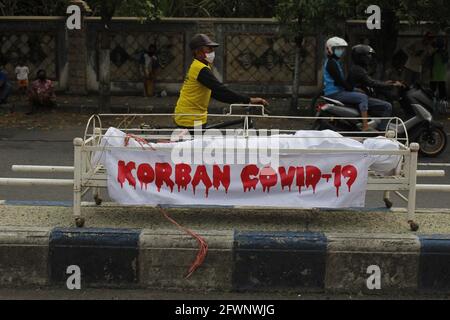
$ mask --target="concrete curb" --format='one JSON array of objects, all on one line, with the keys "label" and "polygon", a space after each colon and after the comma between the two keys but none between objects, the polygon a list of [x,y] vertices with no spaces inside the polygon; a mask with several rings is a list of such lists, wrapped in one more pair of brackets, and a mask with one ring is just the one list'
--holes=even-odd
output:
[{"label": "concrete curb", "polygon": [[[427,236],[380,234],[336,234],[285,232],[199,231],[210,247],[203,265],[188,279],[183,278],[197,253],[197,241],[177,230],[21,228],[15,227],[0,227],[0,287],[15,287],[46,286],[66,288],[67,266],[74,265],[80,266],[82,288],[150,288],[184,290],[243,291],[251,292],[290,291],[301,293],[318,292],[328,292],[378,294],[435,292],[450,293],[450,235],[433,235]],[[369,290],[367,286],[369,275],[366,269],[374,264],[381,269],[381,290]]]}]

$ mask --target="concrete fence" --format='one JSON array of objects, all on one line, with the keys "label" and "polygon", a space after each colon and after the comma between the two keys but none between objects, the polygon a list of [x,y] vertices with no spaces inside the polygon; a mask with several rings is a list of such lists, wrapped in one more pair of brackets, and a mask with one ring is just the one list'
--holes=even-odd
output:
[{"label": "concrete fence", "polygon": [[[173,94],[178,93],[192,58],[188,45],[189,40],[197,31],[209,34],[221,44],[216,53],[215,72],[217,76],[232,88],[246,94],[262,94],[280,96],[291,94],[295,56],[295,48],[292,40],[285,36],[279,24],[274,19],[226,19],[166,18],[152,22],[143,22],[135,18],[114,18],[111,24],[111,38],[109,71],[111,80],[111,90],[113,94],[134,94],[143,92],[142,82],[139,70],[140,53],[150,45],[155,43],[161,66],[156,86]],[[83,19],[81,30],[67,30],[66,25],[66,17],[0,17],[0,61],[13,79],[14,68],[20,59],[24,59],[34,75],[38,69],[43,68],[56,83],[58,89],[67,93],[76,94],[96,93],[99,89],[100,69],[99,63],[100,47],[99,35],[103,27],[99,18],[87,17]],[[300,95],[314,95],[321,86],[323,57],[325,36],[309,35],[305,39],[301,53],[302,61],[300,76]],[[368,41],[376,35],[364,28],[361,22],[351,22],[346,29],[347,37],[353,41]],[[399,47],[410,41],[420,38],[423,30],[408,28],[401,36]]]}]

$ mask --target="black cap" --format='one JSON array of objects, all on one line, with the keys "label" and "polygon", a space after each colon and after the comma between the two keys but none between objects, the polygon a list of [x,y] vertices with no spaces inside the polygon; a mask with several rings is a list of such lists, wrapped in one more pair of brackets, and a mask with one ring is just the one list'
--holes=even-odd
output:
[{"label": "black cap", "polygon": [[205,34],[196,34],[191,40],[189,44],[190,49],[193,50],[197,49],[203,46],[210,47],[217,47],[220,45],[219,44],[214,42]]}]

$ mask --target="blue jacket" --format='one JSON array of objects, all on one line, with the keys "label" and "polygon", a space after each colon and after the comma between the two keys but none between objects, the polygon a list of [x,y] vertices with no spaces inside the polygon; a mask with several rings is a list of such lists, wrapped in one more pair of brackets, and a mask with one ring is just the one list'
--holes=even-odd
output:
[{"label": "blue jacket", "polygon": [[327,96],[350,89],[348,85],[344,79],[345,79],[344,71],[342,66],[340,62],[336,59],[332,57],[328,57],[325,62],[324,67],[324,92],[325,96]]}]

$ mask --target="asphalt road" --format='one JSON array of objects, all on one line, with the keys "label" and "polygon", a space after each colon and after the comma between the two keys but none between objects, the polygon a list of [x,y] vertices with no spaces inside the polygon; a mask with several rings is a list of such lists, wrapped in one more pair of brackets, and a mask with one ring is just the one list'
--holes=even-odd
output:
[{"label": "asphalt road", "polygon": [[[38,128],[34,127],[10,128],[0,127],[0,177],[72,178],[70,174],[40,174],[18,173],[10,171],[13,164],[32,165],[52,165],[73,166],[73,138],[84,136],[84,120],[79,122],[78,119],[66,119],[65,125],[58,127],[58,123],[54,123],[51,129],[43,127]],[[71,201],[72,196],[71,187],[10,187],[0,186],[0,200]],[[418,194],[417,204],[418,208],[450,208],[450,202],[448,193],[429,192]],[[419,178],[419,183],[450,184],[450,167],[435,167],[427,169],[444,169],[446,173],[446,178]],[[384,206],[381,192],[368,192],[366,207],[376,208]],[[419,161],[423,163],[450,163],[450,146],[446,152],[436,159],[421,158]],[[399,200],[395,200],[394,206],[401,206],[404,204]],[[87,195],[84,200],[92,201],[91,197]]]},{"label": "asphalt road", "polygon": [[[53,127],[20,127],[8,128],[0,124],[0,177],[42,177],[71,178],[70,174],[47,175],[43,174],[16,173],[11,171],[11,165],[18,164],[51,165],[73,165],[73,138],[84,136],[84,119],[73,118],[65,123],[53,123]],[[100,290],[90,289],[73,292],[67,290],[51,289],[29,289],[25,290],[11,289],[0,289],[0,299],[43,299],[70,300],[89,299],[116,300],[183,300],[188,299],[201,300],[205,299],[222,300],[279,300],[332,300],[337,299],[341,300],[382,299],[390,300],[399,299],[446,299],[450,297],[441,295],[407,296],[361,296],[318,294],[287,293],[279,294],[268,294],[204,293],[206,294],[144,290]],[[0,200],[25,200],[72,201],[72,188],[50,187],[8,187],[0,186]],[[423,193],[418,195],[418,208],[450,208],[449,194],[444,193]],[[139,213],[130,219],[124,212],[123,221],[129,227],[132,220],[137,225],[143,226],[142,220],[151,225],[159,226],[165,223],[170,227],[166,220],[158,224],[149,219],[146,212],[145,219]],[[370,192],[367,196],[367,207],[377,208],[383,206],[382,198],[380,193]],[[450,167],[445,167],[447,176],[443,178],[437,178],[419,179],[420,183],[450,184]],[[420,162],[450,163],[450,147],[446,153],[436,159],[421,159]],[[108,216],[106,210],[98,213],[99,218],[104,216],[106,226],[112,221],[122,221],[115,216]],[[323,230],[327,228],[323,223],[324,219],[319,219],[315,222],[308,223],[308,228],[319,228]],[[272,221],[282,222],[282,218],[271,219],[269,213],[269,220],[263,213],[261,219],[269,228],[273,225]],[[30,217],[47,220],[52,224],[51,214],[33,216],[31,213]],[[188,224],[195,228],[206,223],[199,215],[193,221],[202,221],[197,224],[192,223]],[[67,214],[67,221],[59,222],[63,225],[72,224],[70,214]],[[255,216],[251,220],[247,217],[246,228],[255,223]],[[356,217],[352,216],[352,222],[347,224],[349,228],[353,228]],[[2,221],[9,221],[8,214],[2,214]],[[237,216],[236,220],[231,219],[231,224],[235,221],[243,221],[241,216]],[[398,216],[390,215],[389,219],[396,219],[403,222]],[[446,216],[439,224],[448,225]],[[215,214],[217,220],[226,220],[219,214]],[[376,219],[386,219],[380,212]],[[404,204],[398,200],[394,206],[400,206]],[[290,225],[295,221],[292,217],[288,218]],[[183,218],[174,213],[174,217],[178,220]],[[290,227],[282,224],[278,227],[289,228]],[[93,201],[87,196],[85,201]],[[19,219],[18,215],[13,212],[14,216]],[[28,224],[35,224],[29,220]],[[123,214],[115,212],[110,214]],[[231,217],[227,216],[227,222]],[[366,226],[372,226],[369,222]]]},{"label": "asphalt road", "polygon": [[450,296],[441,294],[411,295],[368,295],[358,294],[354,295],[317,293],[313,294],[295,293],[291,292],[269,293],[230,293],[208,292],[203,293],[193,292],[177,292],[140,289],[129,290],[119,289],[89,289],[73,290],[48,288],[44,289],[37,288],[35,289],[0,289],[0,300],[145,300],[149,301],[154,300],[187,301],[191,301],[212,300],[223,301],[229,300],[262,301],[269,305],[271,301],[287,300],[294,301],[298,301],[299,305],[303,305],[301,301],[318,300],[449,300]]}]

